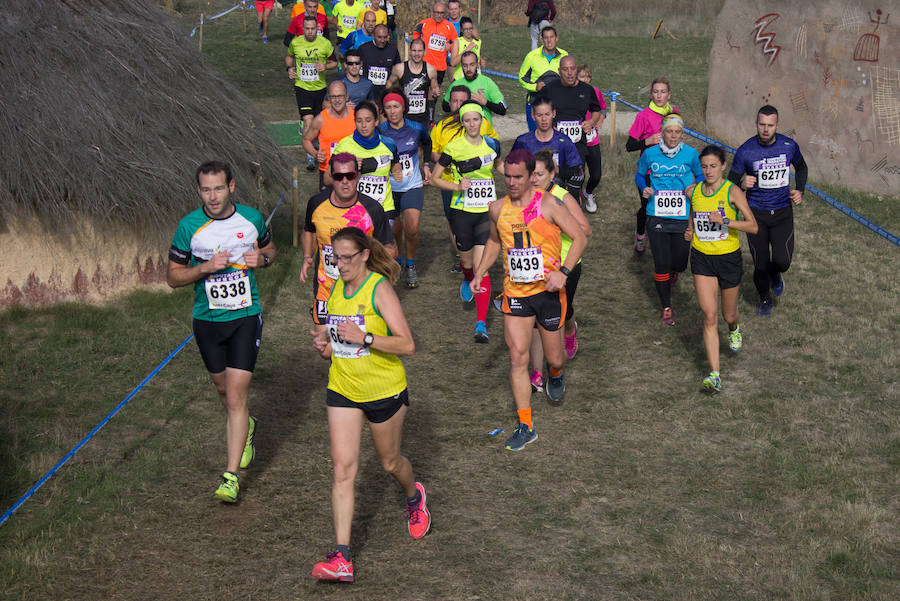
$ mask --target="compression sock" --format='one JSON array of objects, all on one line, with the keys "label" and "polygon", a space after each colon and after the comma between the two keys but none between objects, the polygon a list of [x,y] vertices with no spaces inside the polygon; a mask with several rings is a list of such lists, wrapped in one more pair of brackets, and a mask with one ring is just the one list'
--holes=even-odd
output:
[{"label": "compression sock", "polygon": [[473,280],[474,276],[474,270],[475,269],[471,268],[462,267],[462,270],[465,280],[470,282]]},{"label": "compression sock", "polygon": [[561,368],[552,368],[554,367],[548,365],[548,368],[550,377],[558,377],[562,375],[563,371]]},{"label": "compression sock", "polygon": [[477,321],[485,321],[491,300],[491,282],[489,276],[485,275],[481,281],[481,285],[482,291],[475,295]]},{"label": "compression sock", "polygon": [[671,307],[671,290],[670,275],[667,271],[666,273],[654,273],[655,287],[663,308]]},{"label": "compression sock", "polygon": [[518,418],[520,422],[526,424],[529,428],[533,428],[532,415],[532,410],[529,406],[529,408],[517,410]]}]

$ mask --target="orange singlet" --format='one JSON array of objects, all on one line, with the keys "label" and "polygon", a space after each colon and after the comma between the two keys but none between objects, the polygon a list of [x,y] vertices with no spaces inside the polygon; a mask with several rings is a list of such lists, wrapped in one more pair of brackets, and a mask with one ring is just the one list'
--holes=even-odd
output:
[{"label": "orange singlet", "polygon": [[339,141],[350,135],[355,131],[354,109],[348,109],[348,116],[342,119],[337,119],[331,116],[328,108],[319,113],[322,117],[322,126],[318,136],[319,146],[325,153],[325,161],[319,164],[319,170],[323,172],[327,170],[332,151]]},{"label": "orange singlet", "polygon": [[[536,190],[532,200],[523,208],[514,206],[508,194],[501,200],[502,206],[497,226],[501,241],[501,255],[505,266],[504,287],[504,305],[508,296],[517,297],[531,296],[545,291],[545,283],[547,274],[560,268],[561,238],[561,231],[559,227],[547,221],[542,214],[541,206],[544,193]],[[504,306],[504,312],[509,308]]]}]

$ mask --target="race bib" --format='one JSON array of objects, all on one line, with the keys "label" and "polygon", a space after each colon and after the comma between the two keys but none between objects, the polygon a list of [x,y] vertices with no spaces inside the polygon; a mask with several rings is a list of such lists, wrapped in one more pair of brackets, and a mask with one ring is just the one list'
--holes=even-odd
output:
[{"label": "race bib", "polygon": [[429,49],[441,52],[445,51],[446,47],[447,41],[445,37],[437,34],[432,34],[429,39]]},{"label": "race bib", "polygon": [[319,80],[319,71],[316,69],[315,64],[305,63],[300,63],[300,70],[298,74],[299,79],[304,82],[314,82]]},{"label": "race bib", "polygon": [[687,205],[686,198],[683,192],[679,190],[658,190],[654,192],[654,215],[660,217],[685,217],[687,213],[686,210]]},{"label": "race bib", "polygon": [[341,25],[343,29],[348,29],[352,30],[356,28],[356,22],[357,20],[355,16],[349,15],[343,15],[341,18]]},{"label": "race bib", "polygon": [[582,138],[582,130],[580,121],[559,121],[557,124],[557,130],[568,136],[573,143],[579,142]]},{"label": "race bib", "polygon": [[400,162],[402,173],[402,178],[405,180],[409,178],[413,175],[414,171],[414,159],[412,154],[405,153],[400,155]]},{"label": "race bib", "polygon": [[321,250],[321,259],[325,275],[332,280],[337,280],[340,275],[337,267],[337,263],[334,257],[332,245],[324,245]]},{"label": "race bib", "polygon": [[759,187],[765,189],[772,189],[786,187],[789,185],[789,167],[785,166],[783,167],[769,167],[761,168],[758,172],[757,182]]},{"label": "race bib", "polygon": [[386,84],[388,76],[388,70],[386,67],[374,66],[370,66],[368,72],[368,79],[375,85],[382,86]]},{"label": "race bib", "polygon": [[530,247],[526,248],[510,248],[507,252],[507,266],[509,278],[512,282],[526,283],[538,281],[544,279],[544,270],[542,254],[540,247]]},{"label": "race bib", "polygon": [[729,229],[722,224],[713,222],[709,220],[710,212],[694,212],[694,232],[698,239],[703,242],[713,242],[727,240],[729,236]]},{"label": "race bib", "polygon": [[495,189],[493,179],[471,179],[469,188],[463,191],[464,204],[464,208],[469,209],[488,207],[491,202],[495,200]]},{"label": "race bib", "polygon": [[247,270],[238,270],[233,272],[209,274],[204,282],[209,309],[228,310],[235,310],[249,307],[252,303],[252,299],[249,275]]},{"label": "race bib", "polygon": [[344,359],[356,359],[370,355],[369,349],[357,344],[349,343],[343,340],[339,335],[337,329],[340,324],[346,321],[354,322],[365,333],[365,319],[363,315],[354,315],[346,316],[329,314],[326,321],[328,332],[332,347],[332,356]]},{"label": "race bib", "polygon": [[359,177],[358,191],[376,200],[382,204],[385,202],[387,194],[387,176],[373,175],[363,175]]},{"label": "race bib", "polygon": [[409,95],[408,99],[409,101],[409,105],[408,114],[423,114],[426,110],[426,99],[425,94],[420,92]]},{"label": "race bib", "polygon": [[589,132],[585,136],[585,140],[587,144],[591,144],[598,139],[598,129],[595,127]]}]

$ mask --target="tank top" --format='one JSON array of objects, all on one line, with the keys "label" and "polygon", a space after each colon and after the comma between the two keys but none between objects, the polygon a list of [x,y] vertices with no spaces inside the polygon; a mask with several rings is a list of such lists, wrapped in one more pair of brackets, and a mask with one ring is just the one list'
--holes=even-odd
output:
[{"label": "tank top", "polygon": [[324,172],[328,169],[328,165],[334,149],[341,140],[352,134],[355,129],[354,113],[353,109],[349,109],[349,113],[347,117],[340,119],[333,117],[327,108],[320,113],[322,117],[322,126],[318,136],[319,148],[323,150],[325,154],[324,162],[319,163],[319,170]]},{"label": "tank top", "polygon": [[[572,244],[572,240],[568,235],[561,231],[560,230],[561,241],[560,260],[561,264],[565,263],[567,256]],[[555,183],[550,186],[547,191],[561,201],[563,201],[565,196],[569,191]],[[579,258],[578,263],[582,262],[582,258]]]},{"label": "tank top", "polygon": [[737,211],[729,200],[729,192],[733,184],[726,179],[720,187],[710,196],[706,196],[702,191],[703,183],[698,183],[692,192],[691,201],[692,215],[694,232],[692,242],[692,248],[707,255],[724,255],[740,249],[740,243],[737,231],[712,222],[708,218],[711,212],[718,211],[730,220],[736,219]]},{"label": "tank top", "polygon": [[349,320],[354,322],[365,332],[380,336],[388,335],[389,331],[386,323],[376,308],[374,302],[375,289],[385,278],[379,274],[370,272],[363,283],[355,293],[349,297],[345,296],[344,281],[338,277],[327,305],[327,329],[332,348],[332,355],[328,388],[355,402],[362,403],[384,399],[401,393],[407,386],[405,370],[398,356],[344,341],[337,333],[338,324]]},{"label": "tank top", "polygon": [[363,172],[359,175],[358,191],[378,201],[382,206],[383,210],[387,213],[395,209],[390,180],[390,172],[392,159],[395,153],[382,141],[372,151],[358,145],[351,134],[340,141],[333,151],[336,154],[343,152],[349,152],[360,159],[374,159],[378,165],[374,170]]},{"label": "tank top", "polygon": [[492,175],[493,169],[493,163],[498,154],[485,140],[483,135],[478,145],[473,145],[463,135],[452,140],[444,149],[441,159],[441,165],[445,162],[444,156],[450,157],[450,166],[452,171],[453,181],[458,183],[463,177],[470,178],[470,187],[463,191],[453,191],[451,201],[451,208],[473,213],[482,213],[487,212],[491,202],[496,199],[496,191]]},{"label": "tank top", "polygon": [[561,239],[559,227],[548,222],[542,214],[542,192],[536,191],[530,202],[524,207],[515,207],[508,195],[503,198],[501,211],[497,223],[497,227],[501,242],[501,254],[503,258],[505,270],[504,281],[504,295],[515,297],[528,297],[545,291],[545,282],[547,274],[560,268]]},{"label": "tank top", "polygon": [[[472,42],[476,45],[472,51],[476,54],[478,62],[480,65],[482,40],[473,38]],[[456,56],[461,56],[466,51],[465,48],[471,43],[461,36],[459,38],[459,48]],[[455,68],[453,76],[453,80],[463,77],[462,67],[460,61]]]},{"label": "tank top", "polygon": [[407,98],[408,102],[408,109],[406,118],[419,122],[424,123],[428,121],[427,104],[427,95],[430,84],[427,69],[427,63],[423,62],[420,74],[415,74],[410,70],[409,61],[404,62],[404,72],[399,81],[400,86]]}]

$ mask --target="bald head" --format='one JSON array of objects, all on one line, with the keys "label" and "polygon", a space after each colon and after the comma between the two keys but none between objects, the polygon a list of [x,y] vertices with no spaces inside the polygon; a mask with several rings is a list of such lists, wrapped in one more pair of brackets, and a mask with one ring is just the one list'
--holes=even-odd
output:
[{"label": "bald head", "polygon": [[568,55],[561,59],[560,64],[559,73],[562,84],[567,87],[574,87],[577,83],[577,64],[575,60],[572,56]]},{"label": "bald head", "polygon": [[379,48],[384,48],[388,43],[390,35],[389,30],[385,25],[381,24],[375,27],[373,36],[374,44]]}]

